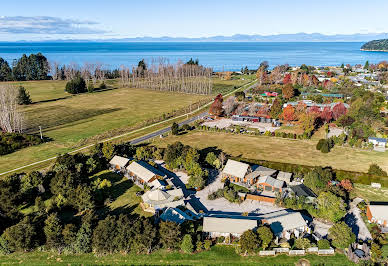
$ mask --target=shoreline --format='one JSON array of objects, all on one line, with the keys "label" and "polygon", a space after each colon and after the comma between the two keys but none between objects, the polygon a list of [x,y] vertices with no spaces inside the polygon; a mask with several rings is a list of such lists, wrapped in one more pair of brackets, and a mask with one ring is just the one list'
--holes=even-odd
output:
[{"label": "shoreline", "polygon": [[378,52],[388,52],[388,48],[387,50],[377,50],[363,49],[359,49],[362,51]]}]

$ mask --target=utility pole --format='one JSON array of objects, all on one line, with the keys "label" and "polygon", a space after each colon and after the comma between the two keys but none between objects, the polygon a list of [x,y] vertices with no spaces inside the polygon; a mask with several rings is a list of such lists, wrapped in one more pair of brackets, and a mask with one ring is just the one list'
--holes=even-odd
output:
[{"label": "utility pole", "polygon": [[40,137],[43,141],[42,130],[41,125],[40,127],[39,125],[40,135]]}]

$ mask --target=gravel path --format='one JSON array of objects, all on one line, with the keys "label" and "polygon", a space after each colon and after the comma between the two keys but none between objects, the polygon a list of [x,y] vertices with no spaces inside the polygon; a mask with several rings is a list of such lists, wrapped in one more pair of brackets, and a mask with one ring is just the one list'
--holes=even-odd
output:
[{"label": "gravel path", "polygon": [[357,206],[357,204],[358,204],[364,200],[360,198],[355,198],[350,204],[350,209],[347,214],[345,218],[345,222],[352,228],[352,231],[356,234],[357,238],[366,241],[364,240],[372,239],[371,233],[369,231],[361,215],[360,210]]}]

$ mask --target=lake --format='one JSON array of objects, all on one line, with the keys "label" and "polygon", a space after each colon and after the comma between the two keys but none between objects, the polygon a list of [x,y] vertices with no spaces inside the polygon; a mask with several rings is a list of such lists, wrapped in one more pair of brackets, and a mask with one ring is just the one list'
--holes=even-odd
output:
[{"label": "lake", "polygon": [[107,68],[116,68],[122,65],[129,66],[136,65],[138,61],[144,58],[149,63],[162,57],[173,63],[179,60],[186,61],[191,58],[199,60],[200,64],[211,67],[216,71],[227,70],[240,70],[244,65],[253,70],[263,61],[268,61],[271,67],[287,63],[292,66],[304,64],[318,66],[331,66],[345,64],[364,64],[367,59],[373,64],[383,60],[388,60],[388,52],[377,52],[359,51],[363,43],[355,42],[149,42],[145,43],[135,42],[33,42],[6,43],[0,43],[0,56],[10,62],[19,57],[24,53],[28,54],[40,52],[44,54],[50,62],[56,62],[63,64],[76,63],[80,65],[84,63],[101,63]]}]

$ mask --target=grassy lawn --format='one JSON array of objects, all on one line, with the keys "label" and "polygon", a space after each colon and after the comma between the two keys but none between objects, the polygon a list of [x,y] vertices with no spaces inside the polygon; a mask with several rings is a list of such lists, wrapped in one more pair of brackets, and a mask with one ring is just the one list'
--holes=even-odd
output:
[{"label": "grassy lawn", "polygon": [[238,79],[224,80],[217,77],[218,78],[213,78],[213,94],[220,94],[218,93],[224,94],[229,92],[233,90],[235,86],[236,87],[239,87],[244,85],[252,81],[256,78],[255,75],[242,75],[244,76],[239,76],[239,78]]},{"label": "grassy lawn", "polygon": [[[30,92],[32,98],[40,96],[43,101],[51,98],[60,100],[42,102],[23,107],[28,121],[29,128],[37,131],[39,125],[43,127],[44,135],[52,139],[49,143],[23,149],[0,158],[0,173],[21,166],[41,160],[46,159],[71,150],[87,142],[94,143],[96,139],[105,136],[107,132],[120,129],[131,128],[138,126],[144,121],[187,106],[200,100],[209,97],[201,95],[190,95],[178,93],[169,93],[142,89],[122,88],[88,94],[77,95],[65,98],[61,96],[66,95],[63,91],[64,83],[60,81],[41,81],[32,82],[34,86],[29,87],[30,81],[25,86]],[[42,92],[42,87],[46,87],[51,96],[43,97]],[[57,94],[50,92],[56,90]]]},{"label": "grassy lawn", "polygon": [[331,152],[326,154],[322,153],[315,148],[317,140],[297,140],[260,136],[238,135],[227,133],[205,132],[195,131],[188,134],[177,136],[170,136],[166,138],[155,140],[156,145],[164,147],[168,144],[178,141],[198,148],[215,147],[220,149],[236,157],[241,156],[247,158],[290,163],[317,166],[332,166],[333,168],[354,171],[367,172],[370,164],[374,162],[381,166],[384,170],[388,171],[388,152],[383,153],[379,152],[354,149],[347,147],[335,147]]},{"label": "grassy lawn", "polygon": [[372,187],[368,185],[359,184],[355,184],[354,193],[368,202],[371,201],[387,201],[388,203],[388,189],[386,188],[377,189]]},{"label": "grassy lawn", "polygon": [[274,257],[244,256],[237,255],[232,247],[215,246],[211,250],[195,254],[186,254],[179,252],[169,252],[164,250],[160,250],[148,255],[130,254],[126,255],[118,254],[97,257],[92,254],[78,255],[60,255],[53,253],[46,252],[16,253],[5,256],[0,256],[0,261],[4,264],[42,265],[50,264],[65,265],[75,264],[90,265],[96,265],[131,264],[142,265],[146,264],[151,265],[160,264],[167,265],[294,265],[301,259],[307,259],[313,265],[356,265],[348,261],[344,255],[326,256],[309,255],[305,256],[291,256],[281,255]]}]

